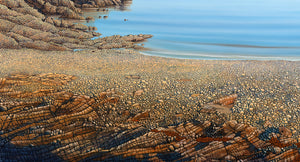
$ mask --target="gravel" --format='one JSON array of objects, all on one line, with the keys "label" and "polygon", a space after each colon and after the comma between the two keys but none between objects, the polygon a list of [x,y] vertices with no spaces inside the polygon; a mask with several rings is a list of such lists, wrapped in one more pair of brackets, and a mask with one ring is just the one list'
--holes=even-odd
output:
[{"label": "gravel", "polygon": [[[31,74],[46,73],[60,73],[77,76],[78,79],[61,88],[80,94],[95,96],[108,89],[114,89],[121,98],[118,105],[121,109],[127,110],[134,114],[150,110],[150,116],[154,120],[140,121],[150,128],[175,124],[186,121],[200,121],[209,120],[220,124],[227,120],[236,120],[240,123],[245,123],[263,129],[266,122],[275,127],[284,126],[292,130],[294,137],[300,138],[299,104],[300,96],[300,62],[282,61],[248,61],[196,60],[174,59],[148,56],[142,55],[135,51],[126,49],[118,50],[88,50],[73,52],[41,51],[24,49],[18,50],[10,50],[0,49],[0,77],[5,77],[12,73],[27,73]],[[230,114],[223,114],[218,112],[202,113],[203,105],[225,96],[237,93],[238,97]]]}]

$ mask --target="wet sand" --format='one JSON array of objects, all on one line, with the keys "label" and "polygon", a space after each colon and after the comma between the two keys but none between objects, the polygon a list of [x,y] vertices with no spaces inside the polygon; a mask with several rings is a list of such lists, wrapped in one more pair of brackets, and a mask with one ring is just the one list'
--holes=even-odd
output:
[{"label": "wet sand", "polygon": [[[246,123],[261,128],[269,122],[275,127],[284,126],[291,129],[294,137],[299,138],[300,121],[299,116],[300,85],[299,81],[300,71],[300,62],[280,61],[233,61],[211,60],[185,60],[146,56],[131,50],[91,50],[72,52],[49,52],[23,49],[19,50],[8,50],[0,49],[0,78],[13,73],[26,73],[30,74],[49,73],[59,73],[77,76],[78,79],[66,85],[62,89],[85,95],[94,96],[108,89],[113,89],[122,96],[119,105],[122,110],[128,110],[134,114],[145,111],[150,109],[153,120],[144,123],[147,127],[152,128],[170,125],[187,121],[201,121],[208,120],[218,123],[223,123],[227,120],[236,120],[240,123]],[[217,99],[232,94],[238,94],[238,98],[230,112],[225,114],[220,112],[212,113],[200,113],[204,105]]]}]

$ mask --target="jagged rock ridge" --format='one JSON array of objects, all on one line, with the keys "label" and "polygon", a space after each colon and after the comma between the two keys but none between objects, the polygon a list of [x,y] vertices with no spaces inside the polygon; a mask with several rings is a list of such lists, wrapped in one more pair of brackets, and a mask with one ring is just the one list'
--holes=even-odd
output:
[{"label": "jagged rock ridge", "polygon": [[[59,86],[66,84],[77,78],[69,75],[51,73],[34,75],[16,74],[0,79],[0,97],[6,100],[0,101],[0,148],[1,161],[26,161],[35,159],[42,161],[108,161],[123,160],[172,161],[225,161],[249,160],[272,161],[300,161],[300,143],[291,137],[291,131],[283,127],[277,128],[268,126],[261,130],[251,126],[233,121],[228,121],[221,125],[216,125],[208,121],[201,123],[187,122],[172,126],[149,129],[145,127],[141,121],[153,120],[149,111],[133,115],[119,108],[118,103],[120,99],[117,93],[113,90],[108,90],[93,97],[85,96],[59,90]],[[224,103],[237,97],[235,94],[215,101],[214,103]]]},{"label": "jagged rock ridge", "polygon": [[16,49],[21,48],[30,48],[42,50],[56,50],[61,51],[79,49],[91,49],[96,48],[100,49],[113,48],[143,48],[135,44],[153,36],[149,35],[143,35],[127,36],[123,37],[119,36],[114,36],[107,38],[99,38],[92,41],[91,38],[102,35],[99,33],[95,32],[96,28],[77,23],[75,24],[63,19],[56,19],[50,16],[53,15],[60,15],[60,17],[68,19],[85,19],[79,14],[82,13],[81,8],[96,7],[103,7],[111,5],[121,5],[127,1],[111,0],[98,1],[100,0],[91,1],[51,0],[2,0],[0,3],[0,48],[12,48]]}]

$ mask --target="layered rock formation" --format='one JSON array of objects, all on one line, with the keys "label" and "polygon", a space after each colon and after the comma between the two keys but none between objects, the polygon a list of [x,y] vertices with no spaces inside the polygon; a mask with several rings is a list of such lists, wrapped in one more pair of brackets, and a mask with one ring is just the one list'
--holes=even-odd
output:
[{"label": "layered rock formation", "polygon": [[[147,128],[143,123],[155,119],[151,118],[151,110],[132,115],[128,110],[123,110],[118,104],[121,99],[115,90],[108,90],[93,97],[73,94],[75,93],[60,90],[60,86],[67,84],[77,77],[60,74],[41,74],[37,75],[15,74],[0,80],[0,148],[1,161],[27,161],[31,160],[46,161],[105,161],[128,160],[136,161],[140,160],[155,161],[235,161],[239,160],[282,161],[300,161],[300,143],[291,137],[291,131],[283,127],[278,128],[267,126],[261,130],[245,124],[240,124],[235,121],[229,121],[218,125],[209,121],[199,123],[187,122],[167,127]],[[234,94],[215,101],[209,105],[225,107],[233,103],[238,95]]]},{"label": "layered rock formation", "polygon": [[121,5],[127,1],[111,0],[105,0],[101,1],[97,0],[92,1],[50,0],[2,0],[0,3],[0,48],[30,48],[42,50],[54,50],[63,51],[65,50],[103,48],[142,48],[135,45],[135,44],[151,37],[151,35],[125,36],[126,37],[117,36],[113,36],[109,38],[101,38],[93,40],[90,39],[96,36],[100,36],[101,34],[93,31],[98,30],[94,27],[90,27],[79,23],[72,23],[64,19],[56,19],[50,15],[57,15],[62,18],[71,19],[76,19],[81,20],[86,18],[80,16],[82,12],[81,8],[98,7],[105,7],[111,5]]}]

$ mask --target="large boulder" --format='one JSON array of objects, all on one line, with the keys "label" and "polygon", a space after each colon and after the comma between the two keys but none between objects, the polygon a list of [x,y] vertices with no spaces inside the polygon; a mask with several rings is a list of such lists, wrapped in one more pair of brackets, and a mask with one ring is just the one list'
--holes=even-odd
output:
[{"label": "large boulder", "polygon": [[8,16],[4,17],[5,19],[20,25],[25,25],[27,23],[37,19],[38,18],[33,17],[35,16],[29,15],[20,15],[16,16]]},{"label": "large boulder", "polygon": [[30,28],[22,25],[16,25],[15,27],[11,29],[11,32],[13,32],[26,37],[30,38],[32,36],[42,33],[42,31],[35,29]]},{"label": "large boulder", "polygon": [[24,25],[28,27],[30,27],[34,29],[37,29],[43,31],[55,33],[59,31],[60,30],[56,28],[56,27],[49,23],[41,21],[41,20],[36,19],[34,20],[33,20],[25,24]]},{"label": "large boulder", "polygon": [[7,36],[0,33],[0,48],[19,48],[18,42],[12,38]]},{"label": "large boulder", "polygon": [[88,26],[87,26],[83,24],[77,23],[79,24],[74,24],[72,27],[72,28],[84,31],[87,31],[89,29]]},{"label": "large boulder", "polygon": [[23,36],[12,32],[8,32],[10,33],[7,33],[7,37],[8,36],[14,39],[18,42],[20,43],[27,42],[32,42],[33,40],[29,38]]},{"label": "large boulder", "polygon": [[39,33],[30,37],[31,39],[36,40],[40,40],[44,41],[49,42],[49,39],[50,41],[51,37],[55,37],[57,36],[49,32],[41,32],[43,33]]},{"label": "large boulder", "polygon": [[44,15],[43,14],[38,12],[37,10],[30,6],[23,0],[1,0],[0,3],[1,4],[6,6],[11,9],[23,14],[29,14],[39,18],[44,18]]},{"label": "large boulder", "polygon": [[11,16],[17,16],[22,15],[22,14],[12,10],[8,9],[7,6],[0,4],[0,17]]},{"label": "large boulder", "polygon": [[88,39],[93,38],[93,35],[91,33],[81,32],[69,30],[62,30],[64,31],[59,31],[58,34],[62,36],[67,37],[79,39]]},{"label": "large boulder", "polygon": [[56,14],[57,13],[56,9],[57,11],[57,7],[52,5],[48,2],[46,2],[43,7],[42,10],[44,13],[49,14]]},{"label": "large boulder", "polygon": [[25,7],[19,8],[14,8],[14,10],[20,13],[23,13],[24,15],[28,14],[41,19],[44,19],[45,17],[44,15],[40,13],[35,9],[29,6]]},{"label": "large boulder", "polygon": [[60,51],[71,50],[65,47],[54,44],[52,44],[42,41],[34,41],[32,42],[27,42],[21,43],[19,44],[23,47],[34,49],[43,50],[49,50]]},{"label": "large boulder", "polygon": [[6,33],[10,31],[16,24],[6,20],[0,19],[0,32],[2,33]]}]

